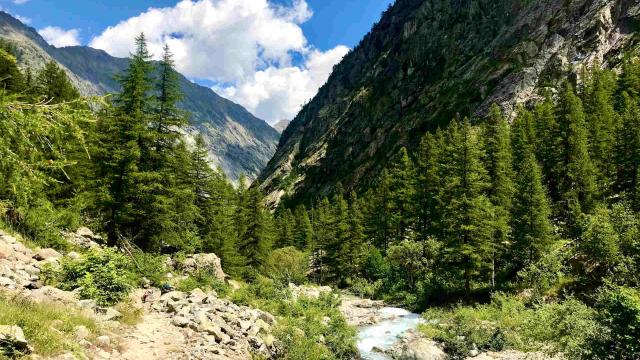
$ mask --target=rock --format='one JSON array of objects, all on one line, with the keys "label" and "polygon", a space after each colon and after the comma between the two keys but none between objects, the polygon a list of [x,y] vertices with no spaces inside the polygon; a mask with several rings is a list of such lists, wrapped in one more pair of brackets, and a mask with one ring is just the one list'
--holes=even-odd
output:
[{"label": "rock", "polygon": [[0,287],[4,287],[12,289],[15,289],[16,287],[16,282],[13,280],[7,277],[0,277]]},{"label": "rock", "polygon": [[428,339],[424,338],[418,337],[404,344],[399,360],[445,360],[448,358],[446,354],[438,344]]},{"label": "rock", "polygon": [[85,227],[81,227],[74,233],[69,233],[65,236],[67,240],[72,244],[83,249],[88,250],[92,248],[96,248],[101,246],[95,241],[102,242],[102,237],[96,235],[89,229]]},{"label": "rock", "polygon": [[123,315],[118,311],[113,308],[109,307],[107,308],[99,307],[95,307],[95,312],[100,316],[101,320],[106,321],[112,321],[121,319]]},{"label": "rock", "polygon": [[72,292],[62,290],[49,286],[45,286],[41,288],[31,291],[29,295],[30,299],[36,302],[57,302],[65,304],[75,304],[77,300],[75,294]]},{"label": "rock", "polygon": [[471,357],[475,357],[479,355],[479,351],[476,349],[472,349],[471,351],[470,349],[469,356]]},{"label": "rock", "polygon": [[91,333],[88,328],[82,325],[75,327],[75,338],[78,340],[84,340],[88,338],[91,334]]},{"label": "rock", "polygon": [[188,326],[191,322],[187,317],[183,316],[174,316],[171,322],[174,326],[181,327],[183,328]]},{"label": "rock", "polygon": [[73,251],[67,254],[67,258],[68,257],[71,259],[76,260],[80,258],[80,256],[77,252]]},{"label": "rock", "polygon": [[0,350],[4,348],[10,351],[12,350],[16,350],[21,353],[28,354],[32,352],[32,349],[25,338],[22,328],[18,326],[4,325],[0,325]]},{"label": "rock", "polygon": [[201,289],[197,288],[193,290],[192,290],[188,297],[188,302],[193,303],[201,304],[203,301],[207,296]]},{"label": "rock", "polygon": [[100,347],[104,348],[108,348],[110,346],[111,342],[111,340],[109,336],[104,335],[96,338],[96,344]]},{"label": "rock", "polygon": [[258,316],[258,318],[266,323],[271,326],[275,324],[275,318],[272,314],[264,312],[260,312]]},{"label": "rock", "polygon": [[82,309],[85,309],[94,311],[97,306],[97,304],[95,300],[89,299],[84,299],[86,300],[82,300],[78,301],[78,307]]},{"label": "rock", "polygon": [[293,298],[296,299],[302,296],[308,298],[315,299],[319,298],[321,294],[326,293],[331,293],[332,291],[331,287],[327,286],[313,286],[305,285],[297,286],[294,284],[290,283],[289,288],[291,292]]},{"label": "rock", "polygon": [[221,327],[217,326],[218,325],[211,324],[211,325],[204,327],[203,327],[202,331],[214,336],[215,340],[219,343],[225,343],[231,340],[230,336],[223,332]]},{"label": "rock", "polygon": [[62,254],[61,254],[55,250],[50,248],[44,248],[46,249],[41,249],[37,251],[35,255],[32,257],[36,260],[41,261],[54,259],[58,259],[62,257]]},{"label": "rock", "polygon": [[177,270],[181,271],[185,274],[192,274],[198,271],[210,271],[213,276],[217,279],[223,281],[225,280],[226,276],[222,269],[219,257],[212,253],[204,253],[198,254],[188,255],[186,259],[182,263]]}]

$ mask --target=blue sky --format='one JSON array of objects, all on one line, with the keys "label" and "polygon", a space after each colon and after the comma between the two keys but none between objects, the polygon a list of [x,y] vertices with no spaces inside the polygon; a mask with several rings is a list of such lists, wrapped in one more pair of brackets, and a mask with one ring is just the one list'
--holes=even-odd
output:
[{"label": "blue sky", "polygon": [[142,30],[148,35],[150,50],[157,56],[164,42],[169,44],[175,55],[178,70],[196,82],[213,88],[216,92],[241,104],[256,115],[272,123],[295,116],[302,104],[309,100],[326,80],[332,68],[370,29],[393,0],[193,0],[189,1],[165,0],[0,0],[3,9],[24,19],[51,43],[57,46],[88,45],[105,50],[115,56],[126,56],[130,51],[134,35]]}]

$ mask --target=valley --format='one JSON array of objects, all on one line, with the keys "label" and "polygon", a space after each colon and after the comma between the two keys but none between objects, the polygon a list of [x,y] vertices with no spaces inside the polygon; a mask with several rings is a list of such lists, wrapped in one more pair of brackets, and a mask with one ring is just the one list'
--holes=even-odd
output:
[{"label": "valley", "polygon": [[[104,5],[97,1],[59,7],[79,15],[62,19],[76,25],[79,18],[105,29],[81,41],[78,29],[42,27],[48,17],[27,18],[14,13],[50,3],[12,2],[0,16],[0,359],[405,360],[636,360],[640,353],[640,2],[631,0],[393,0],[367,33],[361,22],[374,2],[359,0],[358,14],[341,14],[328,3],[306,0],[281,3],[268,0],[195,0],[135,10],[133,4],[117,8],[131,17],[109,13],[107,25],[82,9]],[[348,27],[365,36],[350,48],[335,41],[347,38]],[[274,122],[273,128],[247,109]]]}]

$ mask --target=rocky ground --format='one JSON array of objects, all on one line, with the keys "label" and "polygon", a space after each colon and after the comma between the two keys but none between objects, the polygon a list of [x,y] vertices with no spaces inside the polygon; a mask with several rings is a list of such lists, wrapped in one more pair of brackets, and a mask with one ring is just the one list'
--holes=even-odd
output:
[{"label": "rocky ground", "polygon": [[[45,264],[57,265],[64,256],[77,257],[76,253],[62,254],[52,249],[30,249],[13,236],[0,231],[0,291],[18,294],[35,302],[53,302],[76,308],[97,321],[102,335],[90,340],[88,330],[82,327],[76,328],[76,340],[85,356],[68,353],[55,358],[62,360],[81,358],[100,359],[125,359],[129,360],[150,359],[209,359],[218,360],[229,359],[238,360],[250,359],[252,353],[261,354],[268,358],[276,355],[278,351],[276,342],[270,331],[276,320],[271,314],[255,309],[234,304],[225,299],[219,299],[215,291],[207,292],[197,289],[187,293],[174,291],[163,294],[156,288],[138,289],[131,293],[131,302],[143,315],[136,326],[127,326],[118,322],[123,315],[114,308],[97,306],[93,300],[80,300],[75,292],[66,291],[42,284],[39,273]],[[14,324],[0,324],[0,341],[10,341],[16,346],[29,350],[30,346],[21,329]],[[225,277],[219,266],[219,259],[212,254],[199,254],[190,257],[181,265],[188,267],[185,271],[195,270],[201,266],[218,265],[216,276]],[[98,246],[92,233],[85,228],[68,237],[74,244],[86,248]]]}]

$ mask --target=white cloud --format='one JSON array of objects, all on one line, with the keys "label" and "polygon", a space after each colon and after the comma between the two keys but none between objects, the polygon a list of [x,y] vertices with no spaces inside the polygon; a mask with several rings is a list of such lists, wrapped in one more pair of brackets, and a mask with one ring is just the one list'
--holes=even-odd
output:
[{"label": "white cloud", "polygon": [[[274,4],[268,0],[182,0],[173,7],[158,9],[154,8],[106,29],[103,33],[91,40],[90,46],[104,50],[115,56],[125,57],[134,49],[133,39],[142,31],[147,36],[150,50],[157,59],[160,55],[163,43],[168,43],[174,53],[178,70],[190,78],[204,79],[225,85],[215,88],[226,96],[243,105],[260,117],[271,122],[293,117],[301,104],[309,99],[325,81],[333,65],[346,53],[347,49],[341,46],[324,53],[317,51],[307,42],[300,25],[313,15],[305,0],[295,0],[288,6]],[[303,61],[293,61],[294,57]]]},{"label": "white cloud", "polygon": [[59,27],[50,26],[39,30],[39,34],[49,43],[57,47],[73,46],[80,45],[79,34],[79,29],[74,29],[66,30]]},{"label": "white cloud", "polygon": [[326,82],[335,64],[339,62],[349,50],[346,46],[339,46],[324,53],[316,50],[310,52],[303,66],[291,66],[278,68],[273,66],[255,73],[253,77],[243,80],[236,85],[223,88],[214,88],[222,95],[244,106],[258,117],[267,119],[271,124],[283,119],[291,120],[298,112],[303,104],[312,98],[320,87]]},{"label": "white cloud", "polygon": [[17,5],[21,5],[26,3],[31,0],[13,0],[13,3]]},{"label": "white cloud", "polygon": [[31,18],[30,18],[15,14],[13,14],[14,17],[24,24],[31,24],[32,20]]}]

